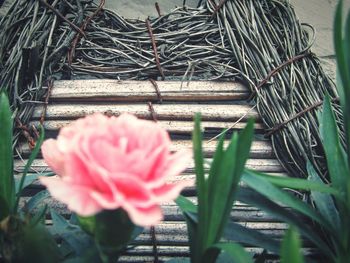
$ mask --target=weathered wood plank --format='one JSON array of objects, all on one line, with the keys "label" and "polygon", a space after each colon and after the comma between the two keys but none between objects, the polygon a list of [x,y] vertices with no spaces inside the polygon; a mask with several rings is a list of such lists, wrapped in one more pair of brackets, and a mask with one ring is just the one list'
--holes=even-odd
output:
[{"label": "weathered wood plank", "polygon": [[[230,104],[226,105],[208,104],[153,104],[153,108],[158,120],[192,120],[195,113],[201,112],[202,116],[202,120],[211,121],[235,121],[243,117],[243,121],[250,117],[251,118],[260,119],[260,118],[256,110],[252,110],[252,106],[248,105],[236,105]],[[98,112],[111,115],[119,115],[122,113],[130,113],[145,119],[152,119],[152,115],[149,107],[146,103],[128,105],[122,104],[103,103],[99,104],[51,104],[47,106],[46,115],[45,120],[60,119],[74,119]],[[44,105],[36,107],[33,116],[33,120],[41,118]]]},{"label": "weathered wood plank", "polygon": [[[238,123],[227,121],[228,122],[205,121],[201,121],[201,127],[204,132],[210,134],[216,134],[220,133],[223,129],[230,129],[230,131],[234,130],[234,131],[243,129],[247,123],[243,121]],[[193,121],[187,121],[159,120],[158,123],[165,129],[170,133],[187,135],[192,133],[194,125]],[[59,129],[70,124],[73,120],[46,120],[43,125],[46,131],[55,132],[57,133]],[[264,128],[262,123],[255,123],[254,130],[255,128],[255,133],[264,133]],[[32,121],[29,125],[30,128],[33,124],[35,127],[39,127],[39,121]]]},{"label": "weathered wood plank", "polygon": [[[259,141],[255,140],[257,141],[253,141],[251,148],[250,155],[251,158],[273,158],[275,157],[270,141]],[[173,153],[174,152],[187,149],[192,151],[192,140],[173,140],[170,149]],[[207,157],[212,157],[215,151],[216,147],[217,141],[203,141],[203,145],[204,155]],[[31,150],[28,143],[21,143],[18,149],[18,153],[20,153],[23,159],[29,156],[31,152]],[[229,142],[227,139],[224,144],[226,148]]]},{"label": "weathered wood plank", "polygon": [[[253,223],[257,222],[269,224],[274,223],[280,223],[280,220],[278,220],[273,216],[263,211],[253,207],[240,205],[238,205],[233,207],[230,217],[236,222],[240,222],[247,225],[249,221]],[[173,222],[176,226],[177,222],[184,222],[184,219],[178,206],[174,204],[167,203],[167,204],[162,205],[162,208],[164,216],[164,223],[169,223],[169,221],[177,221]],[[52,198],[46,198],[42,203],[42,205],[46,205],[50,208],[55,209],[59,213],[64,216],[68,217],[71,213],[66,206],[58,202]],[[20,205],[22,206],[28,201],[30,197],[22,197]],[[50,218],[50,214],[48,212],[47,216],[48,220]]]},{"label": "weathered wood plank", "polygon": [[177,81],[161,81],[157,82],[158,89],[159,93],[150,81],[122,81],[106,79],[96,79],[94,80],[70,80],[56,81],[52,89],[50,97],[50,101],[90,101],[94,102],[96,101],[133,102],[158,101],[161,99],[164,101],[211,101],[241,100],[249,98],[249,91],[245,86],[237,82],[197,81],[190,82],[188,86],[185,83],[181,88],[181,82]]},{"label": "weathered wood plank", "polygon": [[[284,170],[280,164],[276,159],[248,159],[246,165],[247,169],[252,169],[263,172],[270,172],[275,173],[284,172]],[[45,163],[43,159],[36,159],[33,163],[30,170],[32,172],[44,172],[51,171],[50,169]],[[14,168],[16,172],[22,172],[27,161],[28,160],[18,160],[18,159],[14,161]],[[193,173],[194,171],[194,163],[192,160],[189,164],[188,168],[186,169],[185,173]],[[208,162],[212,162],[210,158],[209,158],[205,160]]]}]

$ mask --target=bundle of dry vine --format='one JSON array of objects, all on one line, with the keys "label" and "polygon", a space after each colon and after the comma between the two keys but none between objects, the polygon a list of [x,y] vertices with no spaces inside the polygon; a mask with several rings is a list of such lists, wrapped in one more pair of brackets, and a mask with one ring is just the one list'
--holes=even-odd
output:
[{"label": "bundle of dry vine", "polygon": [[[250,87],[254,101],[271,137],[276,154],[288,171],[295,176],[307,177],[306,162],[310,161],[327,182],[326,164],[320,138],[316,113],[323,100],[325,93],[329,93],[332,98],[337,120],[341,131],[343,126],[335,85],[324,72],[317,58],[310,51],[314,36],[313,28],[309,25],[300,24],[291,5],[285,0],[212,0],[200,1],[198,8],[179,7],[168,14],[145,20],[128,20],[111,10],[103,9],[104,0],[97,6],[90,0],[16,0],[6,17],[0,22],[0,86],[10,94],[12,106],[16,113],[18,125],[26,124],[29,120],[36,103],[43,103],[47,84],[50,79],[99,78],[133,79],[166,78],[186,80],[194,78],[205,80],[215,79],[240,80]],[[16,134],[17,141],[20,130]]]}]

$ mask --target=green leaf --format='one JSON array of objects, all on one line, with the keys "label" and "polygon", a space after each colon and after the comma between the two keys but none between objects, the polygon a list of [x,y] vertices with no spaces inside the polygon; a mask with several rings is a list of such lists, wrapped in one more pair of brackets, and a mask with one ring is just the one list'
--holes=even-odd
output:
[{"label": "green leaf", "polygon": [[221,251],[228,254],[231,257],[232,263],[253,263],[252,259],[250,256],[244,249],[241,245],[234,243],[217,243],[219,244],[215,244],[206,251],[206,253],[203,258],[203,263],[210,263],[213,261],[210,261],[211,257],[210,254],[213,253],[217,254]]},{"label": "green leaf", "polygon": [[301,251],[301,247],[302,247],[300,238],[298,233],[291,227],[292,228],[289,228],[282,242],[281,257],[281,263],[302,263],[304,262],[303,257]]},{"label": "green leaf", "polygon": [[195,214],[189,212],[185,212],[184,215],[186,221],[188,236],[189,240],[189,244],[191,261],[193,263],[197,262],[196,260],[198,259],[199,255],[198,250],[197,252],[199,242],[197,241],[198,235],[198,221],[197,215],[193,215]]},{"label": "green leaf", "polygon": [[198,232],[197,234],[198,223],[197,210],[197,206],[195,205],[189,200],[183,196],[180,195],[175,201],[181,210],[185,218],[187,226],[189,241],[190,250],[191,262],[195,262],[197,256],[195,251],[197,248],[197,238]]},{"label": "green leaf", "polygon": [[189,263],[191,262],[190,259],[186,258],[176,258],[166,261],[166,263]]},{"label": "green leaf", "polygon": [[[320,191],[311,191],[311,195],[310,195],[312,200],[315,204],[318,210],[323,216],[332,226],[335,230],[331,233],[337,234],[335,233],[339,233],[340,229],[340,220],[338,210],[331,195],[319,192]],[[312,181],[317,182],[320,184],[323,184],[322,180],[319,176],[310,162],[308,162],[307,165],[308,176],[308,180]]]},{"label": "green leaf", "polygon": [[330,258],[334,257],[334,253],[325,242],[321,239],[319,235],[316,231],[303,221],[301,219],[301,215],[297,216],[296,214],[289,210],[272,201],[256,191],[242,186],[238,192],[237,199],[242,202],[259,208],[264,211],[272,215],[277,219],[290,224],[298,227],[301,232],[303,236],[310,240],[316,246],[326,255]]},{"label": "green leaf", "polygon": [[254,171],[254,174],[264,179],[274,185],[279,187],[299,190],[310,191],[315,191],[323,193],[327,193],[332,194],[341,198],[339,191],[331,187],[324,184],[323,182],[306,180],[306,179],[287,177],[280,177],[266,174]]},{"label": "green leaf", "polygon": [[266,180],[265,180],[254,172],[249,170],[246,170],[242,179],[245,183],[261,194],[271,199],[272,200],[277,201],[299,212],[313,220],[318,223],[329,231],[332,231],[333,229],[327,221],[318,213],[314,210],[308,205],[300,200],[281,190]]},{"label": "green leaf", "polygon": [[343,1],[339,0],[336,10],[333,28],[334,28],[334,35],[333,35],[335,51],[336,51],[337,61],[341,75],[342,76],[346,76],[346,67],[343,66],[346,64],[343,46],[343,33],[342,26],[343,20],[342,16],[343,8]]},{"label": "green leaf", "polygon": [[30,220],[30,224],[33,226],[35,226],[40,223],[43,224],[45,224],[45,220],[46,214],[48,207],[47,205],[43,205],[39,210]]},{"label": "green leaf", "polygon": [[214,153],[212,162],[210,164],[209,174],[208,181],[209,199],[212,195],[216,194],[212,192],[214,189],[215,188],[211,187],[214,183],[216,178],[220,171],[220,168],[222,164],[222,160],[224,156],[224,145],[225,133],[220,136],[219,141],[216,147],[215,153]]},{"label": "green leaf", "polygon": [[3,196],[0,195],[0,222],[9,215],[10,211],[10,208],[8,206],[7,200],[5,200]]},{"label": "green leaf", "polygon": [[27,211],[31,212],[38,208],[42,205],[43,205],[43,200],[51,196],[47,190],[44,190],[39,192],[29,199],[30,200],[26,203],[25,207]]},{"label": "green leaf", "polygon": [[196,248],[193,252],[194,254],[195,262],[204,251],[207,240],[208,214],[208,187],[207,182],[205,177],[204,166],[204,162],[202,146],[202,134],[200,126],[200,114],[195,114],[195,125],[193,133],[193,146],[195,167],[196,177],[196,187],[198,199],[198,210],[199,216],[198,229],[196,240],[199,242],[196,242]]},{"label": "green leaf", "polygon": [[[348,10],[347,21],[346,19],[345,36],[345,40],[343,48],[345,49],[345,53],[347,64],[347,82],[343,83],[343,88],[346,95],[345,104],[343,104],[343,113],[345,125],[345,133],[347,145],[346,147],[347,151],[347,160],[348,168],[349,170],[350,162],[350,122],[349,118],[350,116],[350,10]],[[347,180],[347,203],[349,207],[350,205],[350,177],[348,173]],[[350,230],[348,231],[349,235],[350,235]],[[347,208],[350,210],[350,207]],[[347,243],[350,243],[350,239],[349,242]]]},{"label": "green leaf", "polygon": [[11,118],[11,114],[9,102],[5,93],[0,93],[0,122],[1,124],[0,131],[0,187],[1,203],[0,220],[6,217],[13,208],[15,200],[15,190],[13,172],[13,157],[12,144],[13,122]]},{"label": "green leaf", "polygon": [[181,195],[179,195],[177,199],[175,201],[176,203],[182,211],[184,214],[184,212],[197,213],[197,206],[190,201],[190,200],[185,197]]},{"label": "green leaf", "polygon": [[40,130],[40,136],[36,143],[36,144],[32,152],[31,153],[29,158],[24,168],[23,174],[20,182],[18,188],[17,196],[15,204],[15,211],[16,211],[18,207],[21,194],[25,181],[26,176],[33,162],[37,156],[40,150],[42,143],[44,139],[45,133],[44,129],[41,125]]},{"label": "green leaf", "polygon": [[322,120],[320,124],[320,130],[327,161],[328,169],[332,183],[334,188],[338,189],[342,194],[346,194],[347,177],[349,174],[349,170],[347,165],[345,156],[339,140],[339,136],[334,114],[331,108],[329,97],[330,96],[326,96],[324,101],[323,108]]},{"label": "green leaf", "polygon": [[[259,231],[245,227],[235,222],[229,221],[226,226],[223,235],[224,238],[228,240],[260,247],[264,248],[270,251],[275,253],[279,253],[280,249],[279,242],[275,240],[269,236],[259,232]],[[192,221],[197,222],[197,210],[196,206],[190,201],[186,198],[180,195],[176,201],[179,206],[183,212],[191,213]]]},{"label": "green leaf", "polygon": [[38,224],[34,227],[30,227],[32,226],[26,228],[23,234],[23,244],[22,251],[23,261],[14,261],[17,262],[28,262],[28,260],[33,260],[34,258],[36,263],[56,263],[60,262],[60,254],[56,242],[47,230],[44,225]]},{"label": "green leaf", "polygon": [[250,120],[245,128],[240,135],[234,134],[228,147],[223,153],[222,148],[223,141],[220,141],[217,148],[218,153],[214,155],[218,159],[213,161],[214,168],[210,170],[212,171],[208,178],[212,178],[209,187],[209,218],[207,247],[208,246],[219,241],[222,235],[232,209],[235,193],[243,171],[245,163],[249,155],[254,129],[254,124],[252,120]]},{"label": "green leaf", "polygon": [[[52,172],[48,172],[46,173],[27,173],[27,176],[26,174],[25,179],[23,185],[23,189],[24,189],[35,182],[41,176],[52,176],[55,174]],[[21,179],[17,178],[15,180],[15,184],[16,194],[20,193],[19,192],[20,184]]]},{"label": "green leaf", "polygon": [[92,235],[94,234],[96,226],[96,217],[94,216],[84,217],[77,215],[77,216],[79,223],[79,224],[84,231],[89,234]]},{"label": "green leaf", "polygon": [[94,234],[95,243],[99,250],[102,261],[107,262],[112,262],[116,261],[127,245],[130,242],[135,226],[131,221],[126,211],[120,208],[115,210],[105,210],[95,215],[96,219],[95,229]]},{"label": "green leaf", "polygon": [[[343,1],[339,1],[336,11],[336,14],[334,22],[334,44],[336,53],[337,67],[337,86],[340,96],[342,106],[343,110],[343,116],[350,116],[350,53],[349,49],[350,41],[350,14],[348,14],[345,27],[345,31],[343,35],[343,20],[342,16],[343,8]],[[350,163],[350,126],[349,119],[345,117],[344,119],[345,127],[345,134],[347,145],[347,153],[348,163]],[[348,181],[348,186],[350,183]]]},{"label": "green leaf", "polygon": [[342,89],[340,93],[345,95],[343,99],[342,104],[345,105],[350,103],[350,53],[348,44],[350,43],[350,32],[349,34],[350,26],[350,15],[348,17],[346,25],[345,36],[343,36],[343,21],[342,17],[343,7],[343,2],[344,1],[340,0],[337,7],[336,12],[334,23],[334,45],[336,53],[337,63],[337,68],[340,79],[342,83],[339,83]]},{"label": "green leaf", "polygon": [[68,220],[67,220],[55,211],[52,208],[50,212],[52,220],[52,224],[51,233],[61,238],[71,247],[74,252],[75,256],[81,256],[86,254],[86,251],[95,247],[94,243],[92,238],[83,231],[80,227],[76,225],[70,224]]},{"label": "green leaf", "polygon": [[223,236],[225,239],[239,243],[249,244],[250,245],[260,247],[268,250],[277,254],[280,252],[279,242],[268,235],[262,233],[256,230],[245,227],[237,223],[230,221],[227,225],[224,232]]},{"label": "green leaf", "polygon": [[[231,193],[232,188],[236,188],[235,182],[237,181],[235,177],[236,175],[235,171],[236,165],[236,158],[238,135],[234,134],[229,145],[224,153],[223,158],[219,167],[217,174],[211,174],[210,177],[213,178],[209,187],[210,188],[209,205],[210,212],[209,213],[209,218],[207,227],[208,229],[208,239],[206,245],[207,247],[219,241],[223,230],[223,224],[227,222],[228,216],[226,217],[224,216],[228,215],[232,208]],[[228,208],[226,207],[231,206]]]}]

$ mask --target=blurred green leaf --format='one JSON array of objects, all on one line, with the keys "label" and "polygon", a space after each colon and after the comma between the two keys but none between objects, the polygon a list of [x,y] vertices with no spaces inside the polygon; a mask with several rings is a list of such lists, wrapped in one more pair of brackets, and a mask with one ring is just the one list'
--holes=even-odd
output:
[{"label": "blurred green leaf", "polygon": [[206,251],[206,253],[203,258],[203,263],[210,263],[211,255],[209,254],[213,253],[217,254],[221,252],[221,251],[228,254],[230,256],[231,260],[232,263],[253,263],[252,259],[250,256],[241,245],[234,243],[217,243],[219,244],[215,244]]},{"label": "blurred green leaf", "polygon": [[10,209],[8,206],[7,200],[5,200],[3,196],[0,195],[0,222],[9,215]]},{"label": "blurred green leaf", "polygon": [[33,162],[37,156],[40,150],[42,143],[44,139],[45,133],[44,129],[41,125],[40,130],[40,135],[36,143],[34,148],[31,153],[29,158],[24,168],[24,170],[18,188],[17,196],[15,204],[15,211],[16,211],[18,207],[21,194],[25,181],[26,176]]},{"label": "blurred green leaf", "polygon": [[245,172],[242,178],[243,182],[244,182],[252,188],[261,194],[271,199],[272,200],[277,201],[285,205],[290,207],[308,217],[318,223],[329,231],[332,231],[333,229],[327,221],[318,213],[305,203],[282,190],[278,188],[269,182],[265,180],[254,172],[249,170],[245,170]]},{"label": "blurred green leaf", "polygon": [[239,135],[235,134],[233,135],[230,143],[226,150],[222,153],[223,137],[219,143],[217,149],[220,153],[213,155],[218,159],[217,163],[213,163],[217,160],[212,161],[215,168],[210,172],[215,172],[215,174],[210,174],[211,182],[209,186],[209,210],[208,241],[207,245],[210,245],[219,241],[222,235],[232,209],[235,193],[243,171],[245,163],[249,155],[254,129],[254,124],[251,119],[243,131]]},{"label": "blurred green leaf", "polygon": [[262,233],[254,229],[249,228],[241,225],[237,223],[230,221],[227,225],[224,232],[223,237],[227,240],[259,247],[266,249],[271,252],[278,254],[280,251],[279,241],[275,240],[270,236]]},{"label": "blurred green leaf", "polygon": [[208,214],[208,185],[205,177],[204,166],[204,162],[202,146],[202,133],[200,125],[200,114],[195,114],[195,124],[193,134],[193,146],[195,167],[196,177],[196,185],[198,200],[198,210],[199,218],[197,231],[196,244],[196,249],[193,250],[195,260],[197,260],[204,251],[207,240]]},{"label": "blurred green leaf", "polygon": [[198,221],[197,217],[193,214],[189,212],[185,212],[184,215],[187,227],[188,236],[189,240],[190,253],[191,261],[193,263],[197,262],[196,260],[198,259],[199,255],[196,250],[198,246],[199,241],[197,241],[198,235]]},{"label": "blurred green leaf", "polygon": [[[325,253],[331,259],[334,255],[333,251],[329,248],[328,244],[320,238],[319,234],[312,228],[302,220],[300,214],[296,214],[288,209],[272,201],[263,195],[258,192],[246,187],[241,187],[238,192],[237,199],[242,202],[256,207],[272,215],[277,219],[290,224],[298,227],[302,234]],[[278,202],[278,200],[275,201]]]},{"label": "blurred green leaf", "polygon": [[166,263],[189,263],[191,262],[190,259],[186,258],[176,258],[166,261]]},{"label": "blurred green leaf", "polygon": [[179,195],[177,199],[175,201],[176,203],[182,211],[183,212],[188,212],[197,213],[197,206],[190,201],[190,200],[185,197],[181,195]]},{"label": "blurred green leaf", "polygon": [[302,247],[300,238],[298,233],[292,228],[292,227],[288,229],[286,234],[282,241],[281,258],[281,263],[302,263],[304,262],[303,257],[301,251],[301,247]]},{"label": "blurred green leaf", "polygon": [[1,222],[2,226],[0,230],[4,238],[0,248],[4,262],[24,263],[28,262],[47,263],[56,263],[60,262],[60,254],[56,242],[47,230],[43,224],[29,224],[16,216],[10,216]]},{"label": "blurred green leaf", "polygon": [[191,262],[195,262],[197,256],[195,251],[197,248],[197,231],[198,223],[197,210],[197,206],[185,197],[180,195],[175,201],[181,210],[185,218],[187,226],[188,236],[189,240],[190,252]]},{"label": "blurred green leaf", "polygon": [[40,223],[45,224],[46,213],[49,206],[45,205],[41,207],[38,212],[34,214],[34,216],[30,219],[30,223],[33,227],[34,226]]},{"label": "blurred green leaf", "polygon": [[[28,186],[35,182],[41,176],[52,176],[55,174],[52,172],[49,172],[45,173],[27,173],[27,176],[26,174],[25,179],[23,185],[23,189],[24,189]],[[20,193],[19,192],[20,184],[21,179],[17,178],[15,180],[15,184],[16,194]]]},{"label": "blurred green leaf", "polygon": [[0,191],[1,198],[0,196],[1,203],[0,201],[0,220],[6,217],[13,208],[15,200],[15,189],[13,173],[13,158],[12,143],[13,121],[12,122],[10,107],[8,99],[5,93],[0,93],[0,121],[1,125],[0,130]]},{"label": "blurred green leaf", "polygon": [[328,193],[332,194],[341,198],[339,191],[318,181],[310,181],[305,179],[288,177],[282,177],[270,175],[254,171],[254,174],[262,178],[276,186],[284,188],[288,188],[292,189],[310,191],[317,191],[323,193]]},{"label": "blurred green leaf", "polygon": [[71,223],[55,211],[56,210],[51,209],[50,212],[52,220],[52,224],[51,233],[59,237],[65,241],[72,249],[75,256],[82,256],[86,254],[87,250],[96,249],[93,239],[82,230],[79,226],[71,224]]},{"label": "blurred green leaf", "polygon": [[[331,195],[324,193],[322,193],[316,190],[317,191],[311,191],[311,198],[315,205],[318,210],[330,224],[334,229],[333,233],[336,235],[340,229],[340,221],[339,214],[333,199]],[[308,180],[312,181],[317,182],[320,184],[323,184],[322,180],[317,173],[310,162],[308,162],[307,165],[308,176]]]},{"label": "blurred green leaf", "polygon": [[347,180],[347,176],[349,176],[349,169],[347,165],[343,150],[339,140],[339,136],[334,114],[331,107],[329,96],[326,96],[324,101],[322,119],[320,123],[320,130],[327,161],[328,169],[332,183],[334,188],[338,189],[342,193],[340,194],[345,194],[346,190]]},{"label": "blurred green leaf", "polygon": [[[348,43],[350,43],[350,32],[349,34],[350,26],[350,15],[348,17],[345,29],[345,37],[343,34],[343,20],[342,16],[343,8],[343,2],[344,1],[340,0],[337,7],[336,12],[334,23],[334,44],[336,53],[337,63],[337,68],[338,72],[341,82],[337,83],[340,89],[340,94],[343,94],[345,96],[341,96],[343,106],[344,105],[350,103],[350,53]],[[348,115],[346,116],[350,116],[349,112],[344,112]]]},{"label": "blurred green leaf", "polygon": [[96,223],[96,216],[84,217],[77,215],[77,216],[79,223],[79,224],[84,231],[89,234],[92,235],[95,233]]},{"label": "blurred green leaf", "polygon": [[[116,261],[127,245],[130,242],[135,226],[131,221],[126,211],[120,208],[115,210],[104,210],[95,215],[96,221],[94,235],[95,242],[100,254],[102,261],[111,262]],[[112,261],[106,261],[107,259]]]},{"label": "blurred green leaf", "polygon": [[217,177],[220,172],[220,169],[224,155],[224,144],[225,134],[222,134],[219,139],[219,141],[217,144],[216,149],[214,153],[212,162],[208,164],[210,165],[208,181],[209,200],[207,201],[211,202],[210,197],[214,195],[215,193],[216,192],[212,192],[216,189],[213,187],[211,187],[214,183]]},{"label": "blurred green leaf", "polygon": [[[226,226],[224,230],[223,237],[224,238],[230,241],[234,241],[239,243],[243,243],[264,248],[270,251],[275,253],[279,253],[280,249],[279,242],[275,240],[269,236],[262,233],[254,229],[250,229],[232,221],[229,221]],[[186,198],[181,196],[180,197],[187,202],[185,206],[182,204],[186,202],[184,202],[176,200],[176,202],[179,206],[183,212],[191,213],[191,220],[195,225],[198,220],[198,216],[196,212],[196,206],[190,201]]]},{"label": "blurred green leaf", "polygon": [[[349,121],[350,113],[350,9],[348,13],[345,26],[345,30],[343,30],[343,19],[342,15],[343,9],[343,1],[339,0],[337,7],[334,22],[334,45],[336,53],[337,67],[337,86],[340,96],[343,111],[345,131],[345,135],[347,156],[343,156],[347,159],[347,172],[349,172],[350,158],[350,119]],[[350,202],[350,178],[349,173],[343,173],[344,167],[341,167],[339,173],[338,177],[342,177],[346,183],[342,186],[344,191],[346,191],[347,195],[348,207]],[[341,178],[337,180],[342,181]],[[330,155],[329,158],[333,158]],[[336,159],[340,159],[337,156]],[[337,160],[340,162],[342,160]],[[327,162],[328,164],[328,157]]]},{"label": "blurred green leaf", "polygon": [[26,203],[25,207],[27,211],[31,212],[38,208],[42,205],[43,205],[43,201],[49,197],[51,196],[47,190],[42,190],[29,199],[30,200]]},{"label": "blurred green leaf", "polygon": [[223,230],[223,224],[227,222],[227,218],[225,217],[228,213],[227,212],[227,206],[230,205],[229,212],[230,212],[232,208],[231,195],[231,189],[237,186],[233,184],[237,181],[235,177],[237,174],[235,173],[236,165],[236,159],[238,136],[237,134],[234,134],[229,145],[223,155],[222,160],[218,168],[217,174],[211,174],[210,177],[213,178],[209,187],[210,191],[209,202],[209,210],[210,208],[208,224],[206,227],[208,227],[208,234],[207,247],[219,241]]}]

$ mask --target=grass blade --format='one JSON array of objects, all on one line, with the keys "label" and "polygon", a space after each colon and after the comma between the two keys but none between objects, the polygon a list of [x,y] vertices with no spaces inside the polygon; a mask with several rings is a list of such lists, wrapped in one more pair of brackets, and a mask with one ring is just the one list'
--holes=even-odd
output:
[{"label": "grass blade", "polygon": [[237,196],[237,200],[253,206],[257,207],[273,216],[277,219],[297,227],[304,237],[308,239],[314,244],[329,258],[334,257],[334,253],[329,247],[319,236],[316,231],[303,221],[294,213],[281,206],[267,198],[263,195],[252,189],[248,188],[241,188]]},{"label": "grass blade", "polygon": [[179,195],[177,199],[175,201],[176,203],[179,207],[183,213],[197,213],[197,206],[190,201],[190,200],[185,197],[181,195]]},{"label": "grass blade", "polygon": [[[251,119],[240,135],[234,134],[229,145],[224,153],[218,153],[221,158],[220,165],[216,164],[217,168],[215,168],[217,174],[210,174],[210,178],[213,178],[209,186],[210,190],[209,202],[209,210],[210,208],[209,219],[208,240],[210,245],[219,241],[222,235],[230,214],[232,207],[236,190],[242,173],[243,172],[245,163],[249,155],[251,143],[254,131],[253,126],[253,122]],[[219,141],[218,149],[222,148],[221,143]]]},{"label": "grass blade", "polygon": [[205,176],[204,165],[204,160],[202,146],[202,134],[200,126],[200,114],[195,114],[195,125],[193,133],[193,146],[195,167],[196,177],[196,184],[198,199],[198,210],[199,218],[198,227],[196,233],[196,249],[194,249],[194,256],[195,261],[200,258],[205,249],[205,245],[207,242],[208,211],[208,187]]},{"label": "grass blade", "polygon": [[346,188],[347,176],[349,176],[349,169],[347,165],[345,155],[344,157],[344,152],[339,140],[338,128],[336,123],[334,114],[331,107],[329,96],[326,96],[324,101],[323,108],[322,119],[320,123],[320,127],[321,137],[323,141],[323,146],[325,151],[329,173],[334,188],[338,189],[342,193],[340,194],[345,194]]},{"label": "grass blade", "polygon": [[221,251],[229,255],[232,263],[253,263],[251,256],[249,255],[241,245],[234,243],[220,243],[213,245],[207,252],[203,260],[204,263],[209,263],[211,258],[210,254],[219,254],[220,252]]},{"label": "grass blade", "polygon": [[225,229],[223,237],[228,240],[233,241],[238,243],[242,243],[263,248],[269,251],[277,254],[280,252],[280,248],[279,241],[275,240],[268,235],[262,233],[256,230],[245,227],[237,223],[230,221],[227,225]]},{"label": "grass blade", "polygon": [[0,95],[0,121],[1,125],[0,130],[0,191],[0,220],[6,217],[10,212],[13,208],[14,203],[15,199],[15,189],[13,173],[13,160],[12,141],[13,123],[11,118],[11,114],[9,102],[6,95],[2,92]]},{"label": "grass blade", "polygon": [[[320,191],[311,191],[311,198],[315,205],[318,210],[329,223],[334,227],[334,231],[333,232],[334,234],[339,233],[340,229],[340,221],[339,214],[333,199],[329,194],[318,192]],[[310,162],[308,162],[307,164],[308,176],[309,174],[308,180],[316,182],[323,184],[322,180],[317,173]]]},{"label": "grass blade", "polygon": [[23,174],[21,180],[19,184],[18,189],[15,205],[15,209],[14,210],[15,212],[18,208],[19,202],[23,188],[25,182],[26,176],[32,164],[39,152],[45,135],[44,129],[41,125],[40,130],[40,137],[39,137],[33,150],[31,153],[29,158],[24,168]]},{"label": "grass blade", "polygon": [[302,263],[304,262],[303,257],[301,253],[301,246],[302,248],[301,241],[299,235],[293,228],[289,228],[282,242],[281,257],[281,263]]},{"label": "grass blade", "polygon": [[269,182],[263,179],[257,175],[252,171],[246,170],[242,179],[245,183],[258,192],[272,200],[277,201],[287,206],[292,208],[313,220],[318,223],[323,227],[330,231],[334,230],[330,225],[320,214],[315,211],[308,205],[300,200],[281,190]]},{"label": "grass blade", "polygon": [[323,183],[318,181],[311,181],[304,179],[299,178],[283,177],[279,177],[262,173],[254,171],[254,174],[264,179],[274,185],[283,188],[287,188],[299,190],[312,191],[319,191],[317,192],[332,194],[341,198],[338,191],[332,187],[328,186]]},{"label": "grass blade", "polygon": [[[344,116],[350,116],[350,52],[349,48],[350,42],[350,11],[347,16],[344,35],[343,34],[343,20],[342,16],[343,8],[343,2],[344,1],[340,0],[337,7],[336,12],[334,23],[334,35],[333,35],[335,51],[336,51],[337,69],[337,86],[340,96]],[[350,164],[350,124],[348,118],[344,118],[345,126],[345,134],[347,145],[347,159]]]}]

